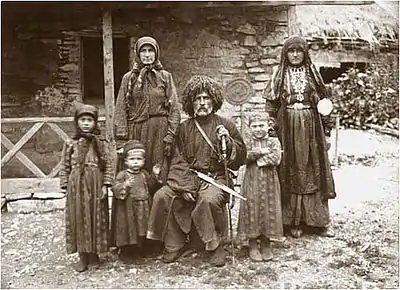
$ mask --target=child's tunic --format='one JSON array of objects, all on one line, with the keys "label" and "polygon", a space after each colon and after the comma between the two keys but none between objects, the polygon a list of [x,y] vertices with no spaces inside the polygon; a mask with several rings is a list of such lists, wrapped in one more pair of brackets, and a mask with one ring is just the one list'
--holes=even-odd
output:
[{"label": "child's tunic", "polygon": [[[239,213],[238,232],[238,237],[241,242],[247,242],[249,239],[258,238],[262,235],[272,239],[282,240],[283,234],[280,186],[276,167],[279,165],[281,158],[281,146],[277,137],[270,137],[261,140],[253,139],[248,152],[246,170],[241,190],[241,194],[247,198],[247,201],[241,201]],[[267,154],[262,155],[255,152],[256,148],[267,148],[269,149]]]},{"label": "child's tunic", "polygon": [[[66,239],[67,253],[82,252],[95,253],[108,252],[109,214],[108,198],[100,200],[103,185],[111,185],[113,177],[112,163],[109,157],[107,144],[104,139],[98,144],[101,144],[106,157],[103,166],[100,166],[98,157],[94,148],[94,143],[84,137],[77,140],[68,141],[64,146],[63,155],[63,166],[60,172],[60,184],[61,188],[67,188],[66,204],[65,213]],[[83,169],[79,164],[79,153],[85,146],[89,146],[83,165]]]},{"label": "child's tunic", "polygon": [[[111,230],[112,244],[118,247],[130,245],[140,245],[141,241],[139,238],[145,237],[147,231],[151,201],[151,196],[149,193],[158,183],[155,177],[149,175],[144,169],[138,173],[132,173],[127,170],[124,170],[118,173],[116,180],[112,188],[114,195],[113,202],[112,223]],[[131,184],[128,188],[125,183],[125,182],[131,178]]]}]

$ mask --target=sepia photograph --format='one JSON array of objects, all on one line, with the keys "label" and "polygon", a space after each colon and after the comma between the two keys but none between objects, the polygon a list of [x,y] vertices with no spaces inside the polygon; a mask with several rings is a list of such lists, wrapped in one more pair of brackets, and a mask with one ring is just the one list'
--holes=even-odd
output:
[{"label": "sepia photograph", "polygon": [[1,1],[1,289],[123,289],[127,288],[256,289],[399,289],[399,0],[218,1]]}]

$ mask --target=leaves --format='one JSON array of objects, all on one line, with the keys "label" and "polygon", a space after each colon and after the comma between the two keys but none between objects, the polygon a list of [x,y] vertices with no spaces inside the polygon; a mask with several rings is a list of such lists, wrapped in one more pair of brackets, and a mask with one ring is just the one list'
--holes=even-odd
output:
[{"label": "leaves", "polygon": [[374,124],[397,129],[399,128],[398,121],[399,104],[398,97],[399,92],[398,79],[398,63],[397,59],[393,59],[371,64],[364,73],[352,68],[336,80],[329,85],[332,92],[333,101],[335,105],[334,113],[340,113],[341,121],[341,125],[347,128],[356,128],[367,129],[366,124]]}]

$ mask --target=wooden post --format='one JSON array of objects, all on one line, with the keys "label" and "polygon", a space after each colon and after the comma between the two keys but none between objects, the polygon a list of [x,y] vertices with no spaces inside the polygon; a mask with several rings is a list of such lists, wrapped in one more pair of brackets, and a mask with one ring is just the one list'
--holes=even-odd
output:
[{"label": "wooden post", "polygon": [[337,114],[335,118],[335,145],[334,158],[333,162],[334,166],[338,166],[339,165],[338,162],[338,143],[339,131],[340,121],[339,114]]},{"label": "wooden post", "polygon": [[114,77],[113,54],[112,22],[111,11],[106,9],[103,13],[103,42],[104,76],[104,89],[105,105],[106,127],[106,137],[109,142],[113,143],[114,139],[113,128],[114,100]]},{"label": "wooden post", "polygon": [[[110,149],[113,159],[114,169],[116,169],[117,156],[116,152],[113,128],[114,118],[114,77],[113,54],[113,49],[112,26],[112,16],[110,10],[104,10],[103,13],[102,26],[103,24],[103,52],[104,74],[104,92],[105,102],[106,132],[106,139],[109,141]],[[109,208],[110,220],[111,218],[112,200],[112,196],[108,196],[109,204]]]},{"label": "wooden post", "polygon": [[288,12],[288,28],[289,36],[293,35],[297,35],[299,33],[298,28],[297,22],[296,5],[289,5]]}]

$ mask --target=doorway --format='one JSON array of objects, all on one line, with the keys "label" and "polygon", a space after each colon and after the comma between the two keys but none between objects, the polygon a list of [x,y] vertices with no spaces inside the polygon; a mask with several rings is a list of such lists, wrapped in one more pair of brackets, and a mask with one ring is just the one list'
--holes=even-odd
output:
[{"label": "doorway", "polygon": [[[104,105],[104,78],[103,55],[103,43],[101,37],[82,37],[82,61],[83,73],[82,77],[83,93],[83,102],[103,107]],[[121,81],[123,76],[128,70],[130,66],[129,63],[129,38],[113,38],[113,51],[114,73],[114,95],[116,99]]]}]

